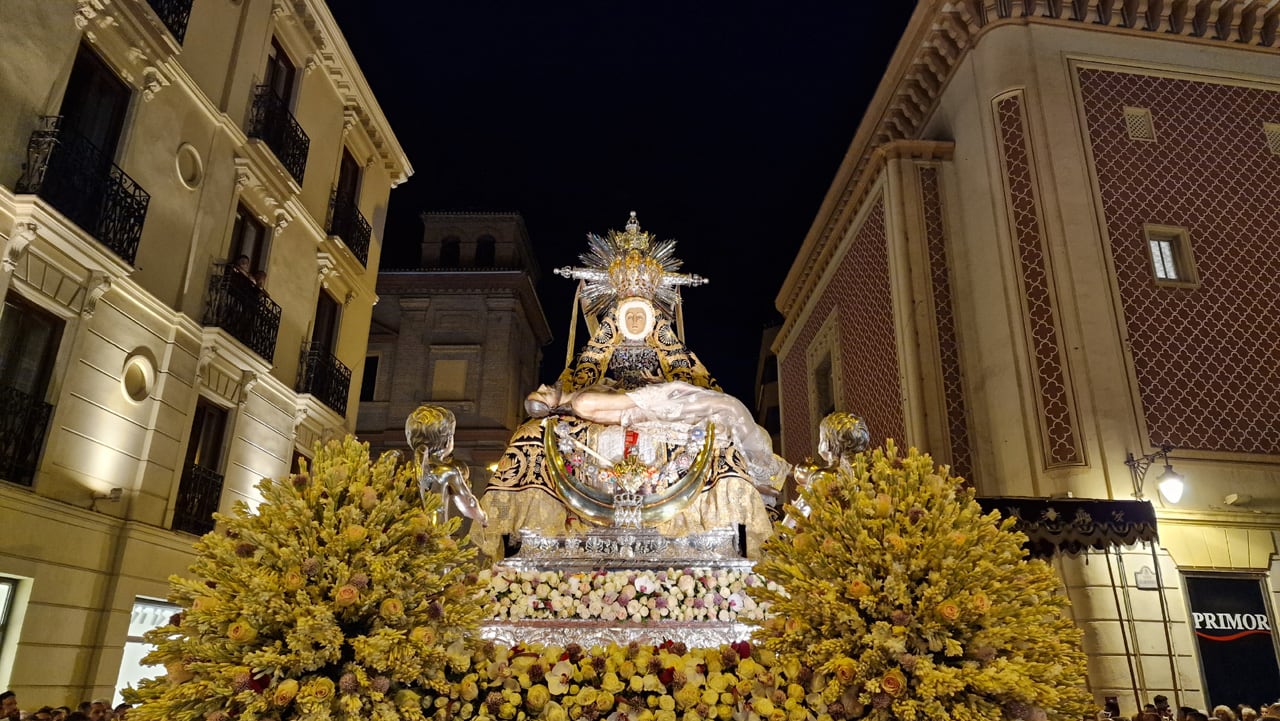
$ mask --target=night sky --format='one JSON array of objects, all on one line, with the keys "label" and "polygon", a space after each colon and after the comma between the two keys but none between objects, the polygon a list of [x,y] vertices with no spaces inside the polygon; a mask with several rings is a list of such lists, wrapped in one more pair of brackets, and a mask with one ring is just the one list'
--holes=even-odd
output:
[{"label": "night sky", "polygon": [[555,378],[562,366],[574,283],[550,273],[552,268],[576,263],[588,233],[622,228],[630,210],[637,210],[643,228],[662,238],[676,238],[684,271],[709,277],[710,284],[684,292],[687,341],[727,391],[751,403],[761,329],[781,318],[772,305],[913,8],[911,0],[791,3],[758,1],[622,3],[329,0],[329,4],[417,174],[391,194],[383,268],[416,266],[423,211],[517,211],[523,214],[543,273],[539,291],[555,339],[545,350],[544,379]]}]

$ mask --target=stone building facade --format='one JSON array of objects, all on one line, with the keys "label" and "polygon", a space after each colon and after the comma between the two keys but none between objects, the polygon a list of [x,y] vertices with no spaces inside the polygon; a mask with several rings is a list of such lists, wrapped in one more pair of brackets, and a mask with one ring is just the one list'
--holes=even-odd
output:
[{"label": "stone building facade", "polygon": [[[1274,701],[1280,694],[1272,637],[1239,660],[1268,669],[1255,697],[1235,698],[1214,671],[1216,649],[1247,640],[1206,632],[1200,621],[1228,606],[1255,603],[1270,615],[1277,593],[1276,532],[1280,523],[1280,361],[1276,334],[1280,286],[1275,249],[1280,220],[1274,197],[1280,176],[1280,7],[1258,2],[944,2],[921,0],[776,301],[786,320],[775,343],[780,365],[784,454],[793,462],[814,451],[821,409],[836,407],[866,416],[877,443],[889,437],[929,450],[987,496],[1132,499],[1138,488],[1126,460],[1173,447],[1169,461],[1185,478],[1185,494],[1175,502],[1156,493],[1159,458],[1142,495],[1155,505],[1160,539],[1156,549],[1093,550],[1057,559],[1090,655],[1089,683],[1099,702],[1116,695],[1127,714],[1159,692],[1187,705]],[[1211,599],[1195,591],[1207,582],[1232,591]]]},{"label": "stone building facade", "polygon": [[382,271],[377,282],[379,301],[370,331],[358,435],[376,450],[406,450],[404,421],[417,405],[428,402],[449,408],[458,419],[454,456],[472,466],[471,480],[478,495],[482,490],[491,464],[496,463],[524,415],[523,398],[536,387],[542,349],[552,337],[535,290],[539,272],[524,222],[519,213],[456,213],[434,212],[421,214],[424,229],[419,269]]},{"label": "stone building facade", "polygon": [[0,686],[16,690],[24,709],[106,696],[139,674],[140,633],[166,620],[167,575],[186,570],[195,536],[213,527],[212,512],[255,501],[258,479],[284,475],[321,439],[353,430],[389,192],[413,171],[323,0],[17,0],[6,4],[0,35],[0,352],[0,605]]}]

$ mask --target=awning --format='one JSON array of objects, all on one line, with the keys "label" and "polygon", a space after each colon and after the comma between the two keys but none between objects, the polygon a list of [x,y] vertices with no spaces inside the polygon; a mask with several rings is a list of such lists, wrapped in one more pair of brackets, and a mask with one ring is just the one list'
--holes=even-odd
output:
[{"label": "awning", "polygon": [[1033,557],[1048,557],[1060,553],[1075,554],[1090,548],[1100,550],[1113,546],[1124,546],[1157,540],[1156,514],[1150,501],[1059,498],[977,497],[977,501],[986,512],[997,511],[1004,517],[1016,519],[1015,529],[1028,536],[1027,548]]}]

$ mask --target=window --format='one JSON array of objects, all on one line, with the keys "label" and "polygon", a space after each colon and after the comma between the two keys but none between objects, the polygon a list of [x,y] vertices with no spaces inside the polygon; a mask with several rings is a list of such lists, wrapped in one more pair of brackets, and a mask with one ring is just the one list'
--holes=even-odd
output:
[{"label": "window", "polygon": [[157,600],[142,598],[135,598],[117,680],[114,704],[124,702],[120,694],[125,687],[135,687],[144,679],[156,676],[158,672],[157,667],[143,665],[142,660],[155,647],[145,642],[144,635],[151,630],[167,624],[173,616],[182,611],[180,607]]},{"label": "window", "polygon": [[832,364],[831,357],[828,353],[822,360],[815,369],[813,374],[814,394],[820,419],[835,411],[835,399],[832,380]]},{"label": "window", "polygon": [[485,268],[494,267],[496,264],[496,241],[494,237],[490,235],[484,235],[477,238],[477,243],[475,259],[475,266]]},{"label": "window", "polygon": [[9,624],[12,617],[18,588],[18,579],[0,576],[0,650],[5,648],[8,637]]},{"label": "window", "polygon": [[6,409],[0,416],[0,479],[24,485],[31,485],[34,480],[52,407],[46,400],[53,367],[62,335],[63,321],[12,293],[5,301],[0,321],[0,406]]},{"label": "window", "polygon": [[268,260],[270,236],[266,228],[249,209],[240,204],[237,209],[232,234],[230,260],[233,264],[240,256],[248,256],[250,273],[265,272]]},{"label": "window", "polygon": [[328,293],[321,289],[318,297],[312,336],[312,349],[332,354],[336,346],[340,313],[340,304]]},{"label": "window", "polygon": [[227,418],[227,411],[211,403],[202,397],[198,400],[193,420],[191,434],[186,457],[187,465],[196,465],[208,470],[216,472],[221,470]]},{"label": "window", "polygon": [[335,203],[340,207],[357,207],[361,176],[359,164],[345,147],[341,158],[337,183],[335,190]]},{"label": "window", "polygon": [[456,267],[460,265],[460,239],[452,236],[443,239],[440,252],[440,267]]},{"label": "window", "polygon": [[106,173],[106,166],[114,160],[131,94],[130,90],[91,49],[81,46],[77,54],[59,112],[62,117],[62,129],[75,133],[87,140],[101,153],[101,161],[105,164],[100,172]]},{"label": "window", "polygon": [[433,365],[431,400],[462,400],[466,398],[466,385],[468,364],[466,359],[444,359],[436,361]]},{"label": "window", "polygon": [[368,355],[366,359],[364,366],[359,400],[363,402],[375,400],[376,381],[377,381],[380,356],[376,355]]},{"label": "window", "polygon": [[276,97],[284,102],[287,106],[292,107],[292,98],[296,72],[295,67],[277,40],[273,38],[268,52],[267,65],[264,75],[264,84],[271,88]]},{"label": "window", "polygon": [[1153,276],[1157,285],[1184,287],[1194,287],[1198,285],[1187,229],[1179,227],[1147,224],[1144,229]]}]

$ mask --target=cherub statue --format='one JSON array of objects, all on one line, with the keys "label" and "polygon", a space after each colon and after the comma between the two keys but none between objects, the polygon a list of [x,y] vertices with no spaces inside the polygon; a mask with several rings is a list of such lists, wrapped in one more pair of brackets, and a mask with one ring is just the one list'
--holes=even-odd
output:
[{"label": "cherub statue", "polygon": [[[796,482],[797,496],[790,504],[807,517],[810,510],[809,504],[798,492],[808,487],[815,480],[825,474],[833,474],[850,464],[854,455],[867,449],[870,444],[869,430],[864,420],[852,414],[838,411],[827,415],[820,423],[818,452],[827,465],[821,466],[808,459],[803,463],[795,465],[792,475]],[[783,524],[794,528],[796,521],[789,514]]]},{"label": "cherub statue", "polygon": [[420,493],[425,494],[430,485],[435,485],[435,491],[441,494],[440,518],[442,522],[448,519],[449,500],[446,490],[463,516],[478,522],[483,526],[488,524],[487,517],[469,486],[469,466],[451,457],[456,426],[456,418],[452,412],[440,406],[422,405],[410,414],[406,422],[406,439],[420,468],[419,485]]}]

